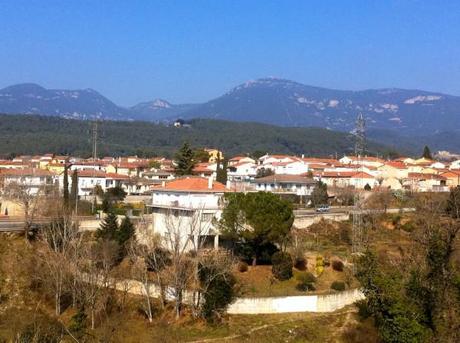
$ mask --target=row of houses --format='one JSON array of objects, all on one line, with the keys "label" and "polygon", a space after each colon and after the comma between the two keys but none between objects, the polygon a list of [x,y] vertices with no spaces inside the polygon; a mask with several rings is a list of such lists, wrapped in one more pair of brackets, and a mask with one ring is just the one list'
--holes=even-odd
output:
[{"label": "row of houses", "polygon": [[[271,155],[267,154],[257,159],[246,156],[237,156],[228,160],[227,181],[226,187],[235,191],[245,191],[258,190],[291,193],[303,196],[311,193],[315,183],[321,181],[334,188],[343,188],[347,187],[375,189],[380,188],[423,192],[434,191],[446,191],[460,184],[460,160],[455,160],[449,163],[424,159],[400,158],[393,160],[385,160],[380,158],[364,156],[360,157],[346,156],[339,159],[284,155]],[[97,185],[104,191],[110,187],[120,186],[129,194],[150,194],[155,186],[174,179],[174,162],[165,158],[142,159],[135,156],[119,158],[107,157],[95,160],[47,154],[42,156],[20,156],[11,160],[0,160],[0,186],[13,182],[26,185],[35,192],[42,186],[58,185],[62,190],[64,170],[67,166],[70,175],[76,170],[78,175],[78,193],[82,198],[91,195]],[[224,157],[217,149],[209,149],[209,161],[195,164],[192,175],[216,179],[217,162]]]},{"label": "row of houses", "polygon": [[[375,157],[361,156],[363,157],[345,156],[340,159],[301,157],[285,155],[266,155],[256,160],[244,156],[232,158],[229,162],[228,176],[231,185],[236,188],[248,188],[253,187],[259,190],[269,190],[290,191],[300,195],[305,195],[308,184],[313,181],[321,181],[332,187],[342,188],[346,187],[375,189],[380,188],[421,192],[438,191],[446,191],[460,184],[460,160],[447,163],[425,159],[399,158],[395,160],[386,160]],[[261,178],[257,178],[261,174],[271,174]]]}]

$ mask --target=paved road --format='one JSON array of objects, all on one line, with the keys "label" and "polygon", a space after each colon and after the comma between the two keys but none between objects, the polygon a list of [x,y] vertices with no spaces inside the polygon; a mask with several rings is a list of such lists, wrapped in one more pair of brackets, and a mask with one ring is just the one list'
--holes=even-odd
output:
[{"label": "paved road", "polygon": [[[18,232],[23,231],[25,224],[24,219],[19,217],[0,217],[0,232]],[[39,224],[37,225],[49,223],[52,220],[49,218],[40,218],[34,220],[34,224]],[[82,216],[78,217],[78,221],[91,220],[97,219],[93,216],[90,217],[86,216]]]}]

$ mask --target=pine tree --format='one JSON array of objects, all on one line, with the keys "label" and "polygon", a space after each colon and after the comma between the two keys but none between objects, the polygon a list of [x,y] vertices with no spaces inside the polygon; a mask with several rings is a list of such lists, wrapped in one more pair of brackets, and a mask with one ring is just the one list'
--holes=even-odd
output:
[{"label": "pine tree", "polygon": [[195,164],[194,159],[194,154],[188,143],[185,142],[175,156],[175,174],[180,176],[185,175],[191,175]]},{"label": "pine tree", "polygon": [[432,160],[433,158],[430,150],[428,146],[425,146],[423,152],[422,156],[423,158]]},{"label": "pine tree", "polygon": [[107,240],[117,240],[118,232],[119,228],[117,220],[117,216],[112,212],[109,212],[102,223],[101,223],[100,227],[96,232],[96,237],[100,239]]},{"label": "pine tree", "polygon": [[117,240],[120,247],[123,247],[127,241],[128,242],[134,235],[134,226],[129,217],[125,216],[120,225],[119,229],[117,233]]}]

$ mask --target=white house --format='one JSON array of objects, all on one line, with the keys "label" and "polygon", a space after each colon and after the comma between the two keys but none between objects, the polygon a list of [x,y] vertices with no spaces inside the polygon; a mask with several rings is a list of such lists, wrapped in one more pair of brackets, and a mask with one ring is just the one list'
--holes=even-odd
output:
[{"label": "white house", "polygon": [[301,196],[310,196],[317,182],[311,178],[303,176],[297,175],[272,175],[255,179],[254,182],[256,186],[256,190],[261,191],[273,192],[288,193],[295,194]]},{"label": "white house", "polygon": [[215,181],[211,178],[206,178],[195,176],[188,176],[165,182],[159,186],[153,188],[152,201],[151,207],[153,218],[153,231],[161,235],[165,239],[167,246],[169,240],[173,239],[178,241],[189,250],[197,249],[198,247],[207,248],[218,248],[219,244],[219,233],[215,225],[215,220],[219,219],[222,211],[222,196],[229,190],[222,184]]},{"label": "white house", "polygon": [[240,162],[228,167],[228,173],[227,171],[228,180],[232,182],[237,182],[248,181],[254,178],[257,174],[257,165],[252,162]]},{"label": "white house", "polygon": [[0,174],[0,176],[2,187],[6,187],[11,184],[15,184],[25,189],[29,195],[35,195],[40,192],[45,191],[52,187],[56,185],[57,179],[55,175],[49,171],[35,168],[29,168],[25,169],[9,169],[3,170]]}]

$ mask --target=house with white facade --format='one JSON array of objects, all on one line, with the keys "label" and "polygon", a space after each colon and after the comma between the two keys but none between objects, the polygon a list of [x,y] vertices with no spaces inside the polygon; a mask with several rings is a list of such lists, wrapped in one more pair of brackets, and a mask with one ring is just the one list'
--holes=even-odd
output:
[{"label": "house with white facade", "polygon": [[173,239],[178,239],[182,245],[189,250],[193,250],[199,248],[219,248],[219,233],[214,221],[220,219],[222,209],[222,199],[225,193],[229,191],[226,186],[210,178],[205,178],[197,176],[187,176],[166,182],[159,186],[153,188],[151,208],[153,220],[153,231],[159,234],[164,238],[166,245]]},{"label": "house with white facade", "polygon": [[45,192],[51,189],[52,187],[57,186],[57,176],[50,171],[36,168],[27,168],[25,169],[7,169],[0,172],[0,187],[6,187],[9,185],[14,184],[26,189],[27,193],[31,195],[35,195],[41,192]]},{"label": "house with white facade", "polygon": [[310,196],[317,182],[311,178],[305,176],[295,175],[276,175],[272,175],[260,178],[256,178],[254,181],[257,191],[262,191],[282,193],[293,194],[301,196]]}]

